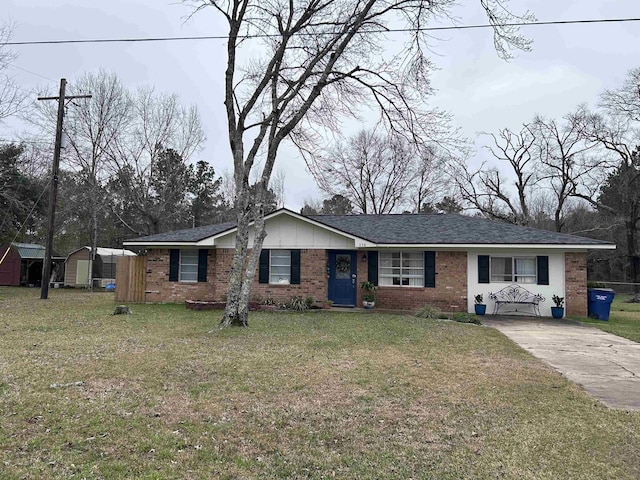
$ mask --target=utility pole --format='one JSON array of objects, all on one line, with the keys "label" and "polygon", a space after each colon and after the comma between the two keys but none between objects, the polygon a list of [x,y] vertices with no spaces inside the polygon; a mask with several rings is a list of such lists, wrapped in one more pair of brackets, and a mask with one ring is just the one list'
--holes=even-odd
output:
[{"label": "utility pole", "polygon": [[41,299],[47,299],[51,272],[51,261],[53,245],[55,214],[59,174],[59,166],[62,141],[65,101],[78,98],[91,98],[91,95],[66,96],[66,79],[62,78],[60,82],[59,97],[38,97],[38,100],[58,100],[57,123],[52,171],[52,180],[50,193],[49,216],[49,221],[41,285]]}]

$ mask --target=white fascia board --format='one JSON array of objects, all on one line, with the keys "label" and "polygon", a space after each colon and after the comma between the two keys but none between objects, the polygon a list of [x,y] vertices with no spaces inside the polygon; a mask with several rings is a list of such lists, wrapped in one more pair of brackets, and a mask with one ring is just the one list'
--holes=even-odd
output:
[{"label": "white fascia board", "polygon": [[172,247],[189,247],[194,248],[199,245],[195,242],[160,242],[156,243],[152,242],[123,242],[123,246],[131,246],[151,248],[157,249],[161,248]]},{"label": "white fascia board", "polygon": [[609,245],[605,244],[595,245],[569,245],[547,244],[379,244],[374,246],[381,249],[403,249],[412,248],[448,250],[490,250],[503,249],[526,250],[538,250],[542,249],[549,250],[581,251],[590,250],[612,250],[616,249],[616,245]]},{"label": "white fascia board", "polygon": [[[206,238],[194,243],[193,245],[199,247],[215,247],[215,238],[213,237],[208,237]],[[220,234],[215,236],[219,238]],[[227,233],[229,232],[225,232],[223,233]]]}]

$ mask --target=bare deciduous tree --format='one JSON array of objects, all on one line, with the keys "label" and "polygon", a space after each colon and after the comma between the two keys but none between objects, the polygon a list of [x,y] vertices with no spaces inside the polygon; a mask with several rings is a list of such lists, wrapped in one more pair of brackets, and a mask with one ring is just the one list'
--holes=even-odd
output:
[{"label": "bare deciduous tree", "polygon": [[373,131],[362,131],[344,143],[340,143],[331,150],[322,161],[318,162],[312,172],[321,190],[328,195],[341,195],[349,199],[354,205],[357,212],[365,214],[380,214],[389,213],[403,206],[408,198],[408,187],[413,179],[415,163],[406,141],[402,137],[380,135]]},{"label": "bare deciduous tree", "polygon": [[279,168],[275,173],[270,182],[270,187],[276,196],[277,208],[281,208],[285,206],[286,184],[285,186],[286,173],[283,168]]},{"label": "bare deciduous tree", "polygon": [[562,122],[537,116],[531,126],[536,135],[536,149],[539,160],[538,173],[538,181],[545,187],[550,189],[554,196],[553,215],[556,232],[563,231],[564,217],[568,199],[585,196],[590,192],[598,191],[591,182],[594,171],[601,172],[602,158],[596,155],[588,155],[596,144],[585,135],[580,122],[575,115],[567,115]]},{"label": "bare deciduous tree", "polygon": [[622,86],[617,89],[607,90],[601,95],[600,102],[600,106],[611,115],[622,117],[635,122],[640,122],[640,67],[628,71],[629,73]]},{"label": "bare deciduous tree", "polygon": [[[435,17],[446,15],[453,6],[453,0],[308,0],[301,2],[274,0],[192,0],[197,9],[214,8],[228,24],[227,65],[225,76],[225,101],[229,139],[234,165],[235,203],[237,215],[236,247],[231,267],[226,311],[221,325],[247,326],[248,322],[248,302],[260,253],[265,236],[263,204],[278,151],[283,141],[290,138],[304,153],[311,154],[318,148],[314,143],[319,137],[317,128],[337,130],[342,116],[356,117],[363,104],[380,112],[381,120],[389,129],[405,136],[417,143],[431,138],[432,113],[425,107],[425,98],[432,93],[428,79],[432,65],[427,56],[429,35],[423,28]],[[510,47],[528,48],[529,44],[512,25],[514,17],[504,7],[502,0],[481,0],[481,4],[488,13],[499,55],[507,56]],[[391,27],[408,28],[406,48],[396,56],[389,56],[382,48],[385,32]],[[258,158],[262,158],[262,170],[255,199],[256,209],[249,207],[250,173]],[[253,44],[249,62],[243,66],[241,48],[257,38],[264,44],[260,50]],[[249,253],[249,225],[253,220],[255,233],[252,248]]]},{"label": "bare deciduous tree", "polygon": [[489,148],[493,156],[503,164],[508,164],[506,173],[496,167],[488,168],[484,162],[478,170],[470,171],[465,164],[459,164],[454,173],[462,198],[488,217],[522,225],[540,224],[545,210],[552,219],[555,231],[563,231],[565,213],[573,207],[576,199],[594,198],[610,164],[605,158],[594,150],[597,143],[586,134],[582,115],[579,111],[558,121],[537,116],[532,122],[525,124],[518,134],[506,128],[497,134],[490,134],[494,145]]},{"label": "bare deciduous tree", "polygon": [[177,163],[187,163],[192,155],[201,147],[205,139],[198,110],[195,106],[183,108],[177,95],[157,94],[152,87],[142,87],[131,97],[130,112],[127,128],[114,138],[109,149],[109,154],[114,170],[118,177],[118,188],[125,193],[127,208],[133,208],[141,218],[145,219],[143,229],[138,225],[133,225],[115,210],[121,221],[133,234],[152,234],[161,231],[161,221],[167,217],[166,207],[174,201],[169,197],[159,201],[158,183],[168,175],[175,175],[175,187],[188,188],[188,182],[184,176],[183,168]]},{"label": "bare deciduous tree", "polygon": [[11,62],[15,60],[17,54],[6,47],[5,43],[11,38],[12,26],[3,22],[0,26],[0,123],[5,119],[19,112],[26,107],[30,100],[28,94],[20,89],[15,82],[9,75],[5,73]]},{"label": "bare deciduous tree", "polygon": [[515,177],[515,192],[510,182],[498,168],[487,168],[487,164],[483,163],[476,171],[470,171],[465,164],[458,164],[453,176],[463,200],[490,218],[528,226],[530,222],[530,203],[536,181],[535,174],[535,160],[531,154],[536,141],[536,137],[529,124],[525,124],[519,133],[514,132],[506,128],[501,130],[498,134],[487,134],[493,139],[493,146],[487,148],[495,159],[502,163],[509,164],[508,172]]}]

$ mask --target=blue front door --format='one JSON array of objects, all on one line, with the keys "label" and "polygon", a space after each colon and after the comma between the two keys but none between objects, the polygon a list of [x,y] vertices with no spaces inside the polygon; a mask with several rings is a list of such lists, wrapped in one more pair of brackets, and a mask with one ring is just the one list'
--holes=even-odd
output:
[{"label": "blue front door", "polygon": [[329,293],[328,298],[333,301],[333,304],[337,306],[355,306],[356,302],[356,287],[357,281],[356,274],[357,270],[356,259],[356,252],[350,251],[329,251]]}]

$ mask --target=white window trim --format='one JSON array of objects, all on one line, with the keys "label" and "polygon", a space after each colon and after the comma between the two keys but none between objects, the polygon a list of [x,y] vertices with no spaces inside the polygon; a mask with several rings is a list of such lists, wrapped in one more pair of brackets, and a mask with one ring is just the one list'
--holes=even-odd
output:
[{"label": "white window trim", "polygon": [[[291,249],[271,249],[269,252],[269,284],[274,285],[291,285]],[[288,252],[289,258],[289,265],[288,263],[289,270],[287,274],[289,280],[285,281],[281,280],[276,282],[277,281],[272,281],[273,274],[272,271],[272,266],[276,266],[283,267],[288,265],[273,265],[272,260],[274,252]],[[278,276],[285,276],[283,273]]]},{"label": "white window trim", "polygon": [[[378,269],[378,285],[385,288],[389,287],[394,288],[424,288],[424,251],[395,250],[391,251],[379,252]],[[395,253],[400,253],[400,273],[399,277],[400,281],[399,285],[389,284],[383,284],[382,278],[388,278],[392,279],[396,276],[392,274],[382,274],[382,268],[394,268],[392,267],[383,267],[381,259],[382,255],[392,255]],[[413,267],[402,267],[402,258],[403,254],[411,254],[420,255],[422,260],[420,268]],[[403,284],[403,280],[406,279],[410,281],[411,278],[420,279],[420,285]],[[409,271],[415,271],[419,270],[421,273],[420,275],[412,274],[406,274],[402,271],[406,268]]]},{"label": "white window trim", "polygon": [[[179,260],[178,281],[182,283],[197,283],[198,281],[199,254],[199,251],[196,249],[181,249],[180,252]],[[183,262],[183,256],[185,252],[195,253],[196,264],[195,262],[196,269],[196,276],[194,280],[186,280],[182,278],[183,274],[183,265],[185,265]],[[186,264],[189,265],[194,265],[192,264]]]},{"label": "white window trim", "polygon": [[[529,255],[490,255],[489,276],[490,283],[515,283],[525,285],[537,284],[538,280],[537,261],[537,257]],[[507,258],[511,259],[511,280],[494,280],[493,269],[493,258]],[[516,259],[532,260],[534,267],[534,275],[519,274],[515,274]],[[533,282],[524,282],[516,280],[517,277],[526,278],[532,278]]]}]

